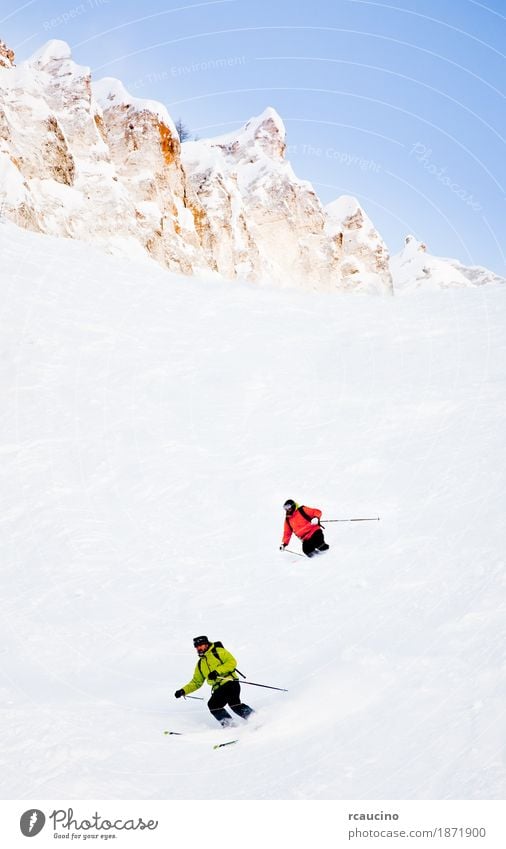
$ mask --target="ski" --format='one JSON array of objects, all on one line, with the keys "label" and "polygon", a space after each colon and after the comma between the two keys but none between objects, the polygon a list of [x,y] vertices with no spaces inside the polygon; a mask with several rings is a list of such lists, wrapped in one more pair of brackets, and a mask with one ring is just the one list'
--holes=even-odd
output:
[{"label": "ski", "polygon": [[230,740],[230,741],[220,743],[213,745],[213,749],[217,749],[234,744],[239,742],[240,741],[238,739]]},{"label": "ski", "polygon": [[[192,734],[192,732],[180,732],[168,730],[164,730],[163,733],[166,736],[183,736],[187,735],[187,736]],[[234,744],[239,742],[239,739],[234,739],[232,740],[216,744],[213,745],[212,749],[217,749]]]}]

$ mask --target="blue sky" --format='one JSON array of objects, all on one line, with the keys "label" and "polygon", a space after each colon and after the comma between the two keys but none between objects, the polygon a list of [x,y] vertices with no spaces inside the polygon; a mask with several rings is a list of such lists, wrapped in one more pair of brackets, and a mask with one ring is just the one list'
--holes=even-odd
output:
[{"label": "blue sky", "polygon": [[144,0],[1,0],[0,34],[21,61],[48,39],[63,39],[72,46],[75,61],[90,66],[95,77],[118,76],[134,95],[160,100],[198,136],[216,135],[235,128],[270,104],[280,113],[287,127],[288,155],[298,176],[310,180],[325,203],[344,193],[358,196],[394,254],[409,232],[424,240],[433,254],[458,257],[466,263],[483,264],[505,275],[506,120],[505,85],[506,6],[503,0],[377,0],[270,0],[223,0],[204,2]]}]

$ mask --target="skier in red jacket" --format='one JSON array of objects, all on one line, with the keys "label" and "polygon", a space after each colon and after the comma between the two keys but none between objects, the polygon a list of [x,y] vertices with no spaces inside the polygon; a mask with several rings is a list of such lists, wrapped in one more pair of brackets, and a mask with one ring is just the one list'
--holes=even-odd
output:
[{"label": "skier in red jacket", "polygon": [[280,547],[283,551],[289,543],[293,533],[302,540],[302,548],[305,555],[309,557],[329,549],[329,545],[325,541],[320,524],[321,510],[296,504],[292,499],[288,499],[283,505],[286,515],[284,525],[282,543]]}]

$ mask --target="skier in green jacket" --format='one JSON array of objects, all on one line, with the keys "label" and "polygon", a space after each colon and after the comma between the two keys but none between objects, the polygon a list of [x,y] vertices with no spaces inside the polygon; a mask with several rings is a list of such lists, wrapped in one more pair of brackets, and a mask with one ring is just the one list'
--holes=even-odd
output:
[{"label": "skier in green jacket", "polygon": [[194,637],[193,643],[198,653],[199,657],[192,680],[182,688],[175,691],[175,698],[184,697],[200,688],[206,680],[212,688],[212,693],[208,703],[209,710],[219,723],[225,727],[234,724],[233,719],[224,706],[229,705],[231,710],[245,720],[254,712],[252,708],[241,702],[240,693],[240,685],[236,670],[236,661],[230,652],[224,648],[220,641],[210,642],[207,636]]}]

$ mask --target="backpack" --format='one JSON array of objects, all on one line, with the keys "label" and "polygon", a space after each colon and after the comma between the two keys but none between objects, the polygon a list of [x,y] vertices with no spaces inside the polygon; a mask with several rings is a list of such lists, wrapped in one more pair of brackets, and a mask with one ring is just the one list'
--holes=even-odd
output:
[{"label": "backpack", "polygon": [[[307,522],[311,523],[311,521],[312,517],[308,515],[304,509],[305,508],[301,505],[300,507],[296,508]],[[292,531],[293,531],[293,528],[290,522],[290,518],[287,514],[286,518],[286,522],[287,521]]]}]

